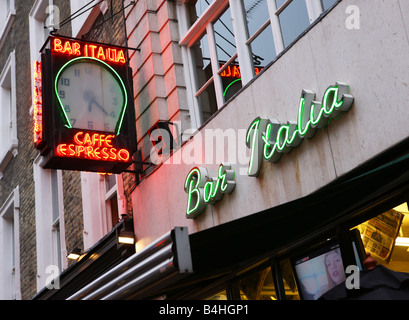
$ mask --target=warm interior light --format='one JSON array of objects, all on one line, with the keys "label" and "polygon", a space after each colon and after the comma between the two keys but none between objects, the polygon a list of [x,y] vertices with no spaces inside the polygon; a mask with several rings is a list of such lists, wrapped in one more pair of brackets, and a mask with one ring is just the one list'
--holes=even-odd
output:
[{"label": "warm interior light", "polygon": [[133,219],[128,217],[127,214],[123,214],[121,219],[123,222],[122,229],[118,230],[117,233],[118,238],[117,239],[118,243],[125,244],[131,244],[131,245],[135,243],[135,235],[133,229]]},{"label": "warm interior light", "polygon": [[129,237],[119,237],[118,239],[119,243],[128,244],[132,244],[134,243],[134,239]]},{"label": "warm interior light", "polygon": [[396,246],[409,246],[409,238],[407,237],[397,237],[395,243]]},{"label": "warm interior light", "polygon": [[67,256],[68,259],[77,260],[81,255],[81,250],[78,248],[74,248],[72,252],[70,252]]},{"label": "warm interior light", "polygon": [[120,243],[127,244],[134,244],[134,234],[132,232],[128,231],[121,231],[119,234],[118,238],[118,242]]},{"label": "warm interior light", "polygon": [[81,256],[78,254],[74,253],[70,253],[67,257],[69,259],[76,260]]}]

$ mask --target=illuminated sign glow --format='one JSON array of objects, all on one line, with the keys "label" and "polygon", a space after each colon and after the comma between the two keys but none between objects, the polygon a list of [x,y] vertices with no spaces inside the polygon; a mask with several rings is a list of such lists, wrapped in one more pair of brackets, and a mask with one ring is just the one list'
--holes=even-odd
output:
[{"label": "illuminated sign glow", "polygon": [[348,93],[350,87],[343,83],[338,83],[334,86],[330,86],[323,95],[322,102],[315,101],[315,93],[309,90],[303,90],[299,103],[298,110],[298,118],[297,122],[288,122],[285,124],[281,124],[276,120],[272,120],[264,118],[258,117],[251,123],[247,131],[246,140],[246,145],[251,151],[248,172],[248,176],[258,176],[261,166],[263,160],[275,163],[279,161],[284,153],[288,153],[294,148],[299,146],[302,142],[304,138],[312,138],[318,129],[324,129],[329,123],[330,119],[337,119],[344,112],[348,112],[352,105],[354,100],[353,96]]},{"label": "illuminated sign glow", "polygon": [[218,175],[216,178],[209,178],[206,168],[198,167],[191,169],[186,178],[184,186],[184,190],[188,195],[188,199],[186,213],[186,217],[190,219],[196,218],[200,214],[206,209],[207,203],[212,205],[221,200],[225,193],[230,193],[234,190],[235,184],[235,172],[231,169],[231,165],[227,163],[224,163],[219,166]]},{"label": "illuminated sign glow", "polygon": [[[241,74],[240,67],[237,65],[228,65],[223,71],[220,75],[223,78],[241,78]],[[255,75],[257,75],[262,69],[263,71],[263,67],[254,67]],[[221,65],[220,68],[221,68],[225,65]]]},{"label": "illuminated sign glow", "polygon": [[126,47],[105,44],[60,36],[50,36],[42,50],[42,92],[36,90],[41,96],[42,106],[36,102],[34,108],[35,119],[34,140],[39,141],[39,129],[42,128],[42,144],[34,144],[44,158],[42,165],[44,169],[55,169],[113,173],[118,174],[127,170],[132,163],[137,147],[132,85],[132,71],[128,64]]},{"label": "illuminated sign glow", "polygon": [[89,57],[98,59],[110,63],[114,63],[125,64],[126,62],[125,53],[124,49],[106,46],[97,44],[89,43],[84,43],[69,39],[52,38],[52,44],[51,49],[53,54],[61,54],[76,57],[82,56],[83,57]]},{"label": "illuminated sign glow", "polygon": [[[55,78],[55,82],[54,84],[55,88],[55,92],[58,92],[58,84],[60,80],[60,76],[62,72],[68,68],[69,66],[78,62],[87,61],[87,60],[92,61],[96,63],[101,64],[113,74],[120,85],[124,99],[123,100],[123,105],[117,121],[118,125],[117,124],[116,134],[119,134],[121,129],[128,102],[128,97],[127,97],[125,85],[121,78],[115,70],[110,66],[106,63],[97,59],[89,57],[83,57],[81,58],[74,58],[69,61],[60,69]],[[66,127],[71,128],[73,127],[71,122],[67,114],[64,104],[61,99],[60,95],[56,94],[63,115],[66,122]]]},{"label": "illuminated sign glow", "polygon": [[42,141],[43,126],[42,119],[42,108],[43,110],[42,101],[42,67],[40,62],[35,61],[34,66],[34,89],[33,108],[34,128],[33,137],[35,145],[39,145]]},{"label": "illuminated sign glow", "polygon": [[74,135],[72,143],[68,144],[64,143],[60,144],[56,147],[56,155],[62,157],[77,158],[93,160],[128,162],[130,159],[130,152],[125,149],[118,149],[113,146],[113,141],[116,136],[114,135],[107,135],[96,133],[91,134],[80,131]]}]

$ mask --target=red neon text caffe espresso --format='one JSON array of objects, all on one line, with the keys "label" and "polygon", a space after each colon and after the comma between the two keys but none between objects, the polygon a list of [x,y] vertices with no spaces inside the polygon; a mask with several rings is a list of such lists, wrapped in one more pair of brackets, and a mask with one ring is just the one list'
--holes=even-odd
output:
[{"label": "red neon text caffe espresso", "polygon": [[112,142],[115,138],[115,135],[107,135],[95,133],[91,134],[80,131],[74,135],[73,143],[69,144],[64,143],[57,146],[56,151],[56,155],[63,157],[78,158],[91,160],[114,161],[127,162],[130,158],[130,154],[128,150],[124,149],[118,149],[113,146]]}]

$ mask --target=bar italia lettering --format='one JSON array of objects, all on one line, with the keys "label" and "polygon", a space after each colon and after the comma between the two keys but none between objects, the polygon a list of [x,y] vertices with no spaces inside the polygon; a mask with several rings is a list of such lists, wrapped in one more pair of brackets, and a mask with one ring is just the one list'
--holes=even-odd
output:
[{"label": "bar italia lettering", "polygon": [[74,57],[79,57],[79,56],[95,58],[109,63],[114,63],[125,64],[126,62],[125,53],[123,49],[113,47],[109,47],[96,44],[85,43],[64,39],[57,38],[53,38],[52,43],[52,54],[62,54]]},{"label": "bar italia lettering", "polygon": [[190,170],[185,181],[184,188],[185,191],[188,195],[188,200],[186,212],[186,217],[190,219],[196,218],[200,214],[206,209],[207,204],[214,204],[218,201],[220,201],[225,193],[230,193],[234,190],[235,184],[235,172],[231,169],[231,165],[227,163],[224,163],[219,166],[218,175],[216,178],[209,178],[206,168],[200,167],[196,167]]},{"label": "bar italia lettering", "polygon": [[298,119],[296,123],[290,121],[285,124],[281,124],[276,120],[274,120],[258,117],[252,121],[247,131],[246,138],[246,144],[250,151],[250,161],[248,171],[249,176],[258,177],[263,160],[275,163],[281,159],[282,155],[289,152],[294,148],[299,146],[305,138],[312,139],[318,129],[322,129],[327,127],[331,119],[338,119],[342,113],[350,110],[354,100],[353,96],[348,93],[350,87],[344,83],[337,82],[335,86],[330,86],[323,95],[322,102],[315,101],[315,92],[308,90],[303,90],[299,103],[298,112]]},{"label": "bar italia lettering", "polygon": [[93,160],[114,161],[127,162],[130,158],[130,152],[125,149],[117,149],[113,147],[113,140],[115,139],[115,135],[107,135],[95,133],[91,134],[80,131],[74,135],[73,143],[69,144],[59,144],[56,149],[56,153],[58,156],[65,157],[86,159]]}]

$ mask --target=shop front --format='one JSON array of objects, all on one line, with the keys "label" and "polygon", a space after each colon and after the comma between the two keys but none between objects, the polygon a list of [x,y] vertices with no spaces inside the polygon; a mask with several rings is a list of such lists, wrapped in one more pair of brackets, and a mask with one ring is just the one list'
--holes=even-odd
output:
[{"label": "shop front", "polygon": [[[319,154],[306,162],[315,163],[287,172],[273,170],[274,166],[286,166],[289,161],[299,165],[298,158],[311,147],[322,153],[328,131],[339,123],[346,122],[350,114],[359,107],[359,92],[339,84],[326,88],[320,101],[308,91],[303,90],[298,104],[297,121],[280,124],[271,119],[258,117],[250,121],[242,140],[248,153],[247,163],[242,166],[225,161],[217,165],[194,165],[176,162],[179,152],[200,150],[195,143],[207,144],[196,136],[174,154],[154,173],[139,185],[134,194],[134,205],[140,204],[133,217],[136,239],[136,252],[123,255],[119,246],[115,249],[120,260],[95,262],[103,272],[72,288],[73,281],[64,289],[42,292],[37,298],[49,296],[59,299],[104,299],[213,299],[242,300],[316,299],[337,283],[345,281],[357,270],[363,270],[364,253],[360,250],[361,242],[376,261],[394,271],[409,272],[408,238],[409,156],[409,137],[393,145],[353,169],[306,194],[296,195],[286,174],[293,176],[301,188],[305,182],[301,169],[314,171],[316,177],[324,172]],[[82,279],[93,270],[88,265],[96,257],[89,253],[83,268],[73,267],[66,272],[66,278]],[[281,191],[294,197],[272,206],[268,200],[278,197]],[[138,194],[149,197],[145,211],[141,210],[142,202],[138,202]],[[342,267],[331,273],[328,259]],[[165,178],[167,183],[155,184],[155,179]],[[326,117],[326,122],[320,121],[320,117]],[[266,208],[257,211],[260,205]],[[149,194],[146,188],[152,188]]]},{"label": "shop front", "polygon": [[[319,21],[246,84],[186,141],[169,156],[162,155],[161,163],[134,188],[131,195],[135,238],[135,253],[77,290],[66,295],[63,299],[224,299],[233,300],[316,299],[337,283],[345,281],[363,267],[364,254],[361,245],[382,265],[394,271],[409,272],[408,238],[409,162],[409,129],[407,119],[409,64],[404,53],[409,50],[405,27],[408,20],[391,18],[403,15],[397,2],[393,5],[361,1],[360,9],[375,25],[363,24],[358,31],[345,28],[344,7],[350,2],[342,1],[328,17]],[[342,267],[331,271],[330,264]]]},{"label": "shop front", "polygon": [[[408,272],[409,264],[407,248],[402,241],[408,237],[407,223],[409,187],[409,140],[405,140],[384,153],[309,195],[251,215],[188,235],[186,228],[176,228],[153,242],[72,295],[67,299],[163,299],[176,300],[180,299],[243,300],[284,300],[317,299],[337,282],[343,282],[350,276],[354,276],[354,267],[361,271],[363,258],[359,251],[359,241],[363,241],[365,248],[379,263],[394,271]],[[331,276],[330,265],[341,258],[342,272]],[[358,237],[350,230],[357,230],[361,233]],[[348,265],[352,271],[346,272]]]},{"label": "shop front", "polygon": [[[197,136],[175,153],[154,173],[139,185],[134,194],[134,205],[140,204],[134,215],[134,224],[137,241],[136,253],[67,298],[72,299],[216,299],[239,300],[316,299],[338,283],[344,282],[362,269],[366,251],[381,264],[394,271],[409,272],[409,258],[405,241],[409,237],[407,226],[409,186],[409,138],[405,139],[387,148],[358,166],[310,192],[296,196],[286,175],[293,176],[301,188],[305,187],[302,170],[313,171],[312,177],[319,181],[319,174],[324,174],[320,153],[325,153],[326,133],[339,123],[348,122],[348,116],[361,105],[358,91],[342,83],[336,83],[323,91],[322,99],[318,99],[310,90],[303,90],[297,105],[297,121],[281,124],[269,118],[256,117],[250,122],[241,142],[246,146],[249,156],[244,166],[225,162],[215,165],[194,165],[188,170],[190,164],[176,163],[179,151],[181,159],[190,152],[200,150],[196,143],[205,144],[210,135],[201,140]],[[315,157],[304,159],[309,165],[280,173],[274,166],[287,168],[288,161],[301,165],[298,159],[315,147]],[[280,191],[294,198],[272,206],[266,201],[280,196]],[[146,211],[140,210],[143,205],[138,200],[138,194],[150,197]],[[155,237],[155,233],[172,226],[163,235]],[[155,179],[164,179],[170,183],[155,184]],[[267,207],[252,213],[259,205]]]}]

